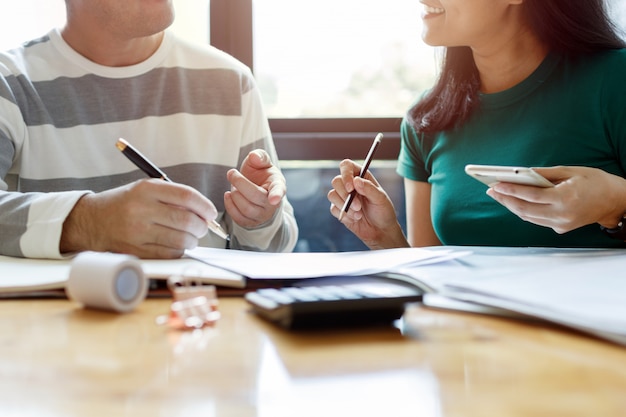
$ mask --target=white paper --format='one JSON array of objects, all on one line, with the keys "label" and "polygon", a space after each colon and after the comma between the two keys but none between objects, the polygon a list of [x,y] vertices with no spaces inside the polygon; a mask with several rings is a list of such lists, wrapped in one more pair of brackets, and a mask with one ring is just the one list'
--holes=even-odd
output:
[{"label": "white paper", "polygon": [[454,261],[420,268],[405,268],[403,272],[429,284],[439,295],[466,302],[473,302],[481,305],[503,309],[567,326],[622,344],[626,343],[626,249],[567,249],[545,248],[471,248],[474,252],[472,256]]},{"label": "white paper", "polygon": [[606,331],[626,333],[626,274],[623,270],[626,266],[626,254],[614,257],[600,256],[593,258],[571,258],[554,267],[537,269],[531,274],[520,274],[513,271],[506,276],[475,281],[467,280],[445,284],[450,294],[476,294],[513,303],[524,305],[527,314],[540,315],[548,315],[553,319],[558,319],[563,322],[570,322],[591,328],[602,329]]},{"label": "white paper", "polygon": [[[20,258],[4,256],[0,256],[0,292],[22,292],[65,288],[71,269],[72,258],[57,260]],[[204,282],[236,288],[243,288],[246,280],[241,275],[205,264],[190,258],[172,260],[140,260],[144,272],[148,278],[165,279],[173,275],[185,275]]]},{"label": "white paper", "polygon": [[434,251],[426,249],[412,248],[404,248],[368,251],[336,252],[268,253],[234,250],[227,250],[208,248],[197,248],[191,251],[187,251],[188,255],[214,266],[240,274],[253,279],[297,279],[332,276],[355,276],[388,272],[402,266],[411,265],[417,265],[435,262],[439,259],[451,259],[453,250],[442,250]]},{"label": "white paper", "polygon": [[0,256],[0,292],[14,292],[34,290],[38,290],[63,289],[69,276],[70,266],[70,260],[47,260],[16,258],[4,256]]}]

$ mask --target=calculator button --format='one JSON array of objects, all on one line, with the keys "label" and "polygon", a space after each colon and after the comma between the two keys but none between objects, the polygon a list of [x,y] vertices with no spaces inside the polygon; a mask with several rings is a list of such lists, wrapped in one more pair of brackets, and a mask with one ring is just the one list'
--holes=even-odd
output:
[{"label": "calculator button", "polygon": [[306,302],[319,300],[319,298],[313,293],[302,288],[292,287],[286,287],[282,289],[282,292],[287,294],[297,300],[300,301]]},{"label": "calculator button", "polygon": [[352,291],[345,287],[333,285],[328,286],[324,286],[325,290],[334,295],[342,299],[359,299],[364,297],[353,291]]},{"label": "calculator button", "polygon": [[350,285],[350,289],[358,293],[367,298],[381,298],[404,297],[409,297],[416,294],[415,289],[397,285],[392,286],[379,283],[367,283],[363,284],[358,284]]},{"label": "calculator button", "polygon": [[256,292],[265,297],[269,298],[281,304],[290,304],[297,300],[290,296],[288,294],[277,289],[271,288],[266,289],[261,289]]},{"label": "calculator button", "polygon": [[326,287],[320,287],[313,286],[309,287],[304,287],[308,292],[315,295],[318,299],[326,301],[333,301],[338,300],[341,298],[338,296],[328,291],[327,291]]},{"label": "calculator button", "polygon": [[269,298],[263,296],[256,292],[250,292],[245,294],[245,298],[250,302],[255,305],[267,310],[273,310],[279,307],[280,304],[273,300]]}]

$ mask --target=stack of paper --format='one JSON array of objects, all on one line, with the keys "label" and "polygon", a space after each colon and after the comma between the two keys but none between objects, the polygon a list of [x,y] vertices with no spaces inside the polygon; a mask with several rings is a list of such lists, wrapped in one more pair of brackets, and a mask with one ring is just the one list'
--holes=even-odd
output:
[{"label": "stack of paper", "polygon": [[[60,260],[30,259],[0,256],[0,294],[11,294],[50,290],[60,290],[64,289],[70,273],[72,258]],[[141,260],[140,262],[147,277],[155,279],[166,279],[173,275],[186,275],[205,282],[237,288],[244,288],[246,279],[241,275],[205,264],[189,258],[172,260]]]},{"label": "stack of paper", "polygon": [[566,260],[561,266],[537,270],[530,274],[519,275],[514,273],[497,278],[473,282],[469,281],[447,284],[444,291],[447,295],[455,298],[510,310],[551,321],[602,337],[626,345],[626,275],[624,271],[626,264],[626,255],[612,256],[600,255],[596,258],[585,258],[574,261]]},{"label": "stack of paper", "polygon": [[[262,285],[264,280],[288,280],[339,275],[364,275],[384,272],[405,265],[416,265],[441,261],[462,255],[451,250],[437,251],[408,248],[369,252],[369,251],[313,253],[266,253],[246,251],[205,248],[197,248],[187,252],[185,258],[174,260],[141,260],[141,264],[147,277],[157,279],[165,279],[173,275],[182,275],[208,283],[235,288],[243,288],[252,280],[262,281],[255,286]],[[0,293],[9,293],[47,290],[52,289],[63,289],[69,276],[71,265],[71,259],[61,260],[50,260],[28,259],[0,256]]]},{"label": "stack of paper", "polygon": [[473,248],[473,255],[449,263],[413,269],[404,267],[403,272],[426,281],[437,290],[437,303],[441,296],[538,318],[570,327],[622,344],[626,344],[626,275],[624,271],[626,264],[626,250],[528,248]]},{"label": "stack of paper", "polygon": [[269,279],[288,280],[334,276],[358,276],[385,273],[403,267],[418,267],[423,265],[442,262],[469,254],[469,251],[440,249],[436,250],[413,248],[404,248],[370,251],[332,252],[284,253],[268,253],[207,248],[198,248],[189,252],[188,255],[207,264],[240,274],[250,279],[263,280]]}]

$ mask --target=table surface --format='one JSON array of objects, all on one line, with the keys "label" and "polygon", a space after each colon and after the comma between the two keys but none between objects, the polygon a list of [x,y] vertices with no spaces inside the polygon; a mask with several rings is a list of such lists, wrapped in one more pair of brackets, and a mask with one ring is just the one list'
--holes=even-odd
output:
[{"label": "table surface", "polygon": [[404,416],[521,416],[626,416],[626,348],[551,325],[430,309],[412,305],[397,326],[291,332],[285,331],[253,315],[242,298],[221,297],[219,307],[222,316],[215,326],[193,331],[176,331],[156,324],[155,317],[169,312],[170,299],[148,299],[130,314],[118,314],[86,309],[66,299],[0,300],[0,415],[5,416],[271,416]]}]

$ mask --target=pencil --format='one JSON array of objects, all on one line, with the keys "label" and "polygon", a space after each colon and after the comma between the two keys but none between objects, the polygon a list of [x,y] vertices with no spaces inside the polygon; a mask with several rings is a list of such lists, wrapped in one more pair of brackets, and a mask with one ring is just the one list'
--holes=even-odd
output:
[{"label": "pencil", "polygon": [[[162,179],[168,182],[173,182],[164,172],[155,165],[128,142],[120,137],[116,143],[116,147],[132,162],[140,169],[150,177]],[[230,242],[230,236],[222,229],[220,224],[216,220],[207,221],[208,229],[228,242]]]},{"label": "pencil", "polygon": [[[375,138],[372,144],[366,157],[363,165],[360,171],[359,177],[363,178],[367,172],[374,155],[383,137],[383,133],[378,133]],[[339,221],[341,221],[345,213],[347,213],[356,195],[356,190],[353,190],[349,195],[344,204],[339,215]]]}]

